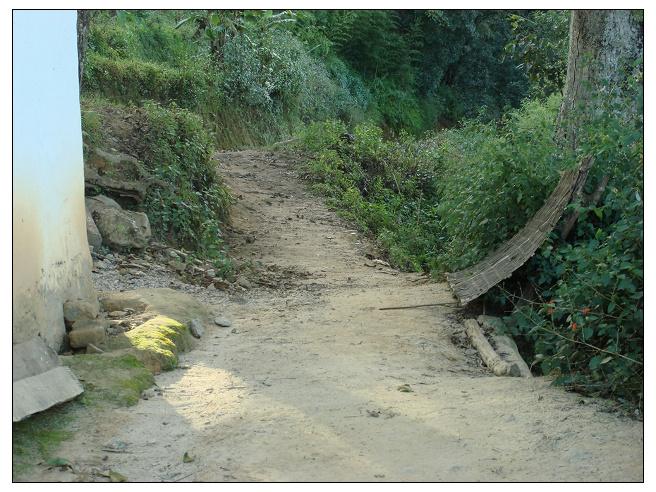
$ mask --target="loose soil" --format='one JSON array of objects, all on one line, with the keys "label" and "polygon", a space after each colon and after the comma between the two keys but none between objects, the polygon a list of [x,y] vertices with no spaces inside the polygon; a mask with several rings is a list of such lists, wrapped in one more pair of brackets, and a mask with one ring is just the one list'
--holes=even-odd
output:
[{"label": "loose soil", "polygon": [[[232,253],[243,264],[251,264],[254,278],[232,293],[190,287],[189,292],[207,304],[214,313],[232,319],[232,327],[209,326],[194,350],[182,355],[179,368],[156,376],[157,390],[133,407],[110,410],[81,419],[75,438],[63,444],[57,454],[73,463],[73,471],[38,469],[32,480],[104,480],[97,471],[112,469],[132,481],[641,481],[643,476],[643,423],[609,412],[609,402],[586,398],[550,386],[546,379],[494,378],[473,354],[453,341],[462,329],[455,309],[441,306],[404,310],[378,310],[390,306],[454,302],[448,287],[416,274],[401,273],[372,260],[378,257],[370,243],[344,223],[297,177],[291,160],[280,154],[247,151],[218,154],[219,171],[236,196],[229,239]],[[176,285],[158,270],[147,287]]]}]

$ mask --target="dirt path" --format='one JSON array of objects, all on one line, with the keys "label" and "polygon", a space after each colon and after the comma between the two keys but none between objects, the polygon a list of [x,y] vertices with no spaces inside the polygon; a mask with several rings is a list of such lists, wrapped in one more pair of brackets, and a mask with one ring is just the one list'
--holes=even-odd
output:
[{"label": "dirt path", "polygon": [[[441,307],[381,312],[379,307],[452,300],[446,285],[427,282],[416,274],[402,274],[366,259],[369,246],[314,197],[282,158],[256,152],[220,153],[221,172],[239,200],[233,210],[232,250],[247,260],[262,262],[265,271],[282,273],[270,288],[257,287],[237,295],[219,297],[213,309],[234,320],[231,328],[212,327],[195,350],[182,356],[181,368],[156,377],[162,393],[131,408],[115,410],[98,422],[97,429],[81,432],[63,446],[62,454],[83,465],[107,464],[133,481],[400,481],[488,481],[511,480],[545,481],[642,480],[642,424],[603,411],[603,404],[549,386],[543,379],[495,378],[474,363],[474,359],[450,341],[457,324],[450,309]],[[128,453],[105,453],[100,447],[112,437],[128,443]],[[185,450],[196,458],[192,463],[181,462]],[[411,392],[400,391],[399,386],[408,384]]]}]

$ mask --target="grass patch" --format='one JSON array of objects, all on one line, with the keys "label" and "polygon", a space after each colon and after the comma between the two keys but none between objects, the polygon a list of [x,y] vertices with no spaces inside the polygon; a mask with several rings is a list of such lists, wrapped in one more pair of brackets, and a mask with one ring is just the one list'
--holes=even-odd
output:
[{"label": "grass patch", "polygon": [[110,354],[89,354],[63,358],[64,364],[68,366],[82,382],[85,391],[79,398],[80,402],[86,405],[109,403],[118,406],[132,406],[138,402],[141,392],[155,383],[152,373],[134,355],[128,354],[117,356]]},{"label": "grass patch", "polygon": [[137,403],[143,390],[154,384],[153,374],[133,355],[125,354],[117,356],[110,354],[79,355],[62,358],[63,363],[71,369],[83,384],[85,392],[74,400],[54,407],[34,415],[23,421],[13,424],[12,441],[12,479],[18,480],[27,475],[35,464],[56,459],[56,452],[62,442],[73,437],[79,412],[84,407],[108,405],[112,407],[131,406]]},{"label": "grass patch", "polygon": [[79,403],[71,402],[35,415],[23,421],[13,424],[12,435],[12,479],[16,481],[30,470],[33,465],[51,459],[62,441],[69,439],[74,435],[69,426],[75,418],[74,409]]}]

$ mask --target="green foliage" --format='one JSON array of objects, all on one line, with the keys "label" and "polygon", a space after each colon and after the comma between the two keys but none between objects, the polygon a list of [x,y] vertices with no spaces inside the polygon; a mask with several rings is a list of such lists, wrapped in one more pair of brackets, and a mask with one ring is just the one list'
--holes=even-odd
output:
[{"label": "green foliage", "polygon": [[200,109],[209,96],[212,82],[205,71],[197,69],[172,67],[165,64],[134,59],[117,59],[107,58],[95,53],[88,53],[85,64],[84,85],[85,89],[125,103],[140,103],[144,100],[154,100],[166,103],[175,102],[181,106],[192,109]]},{"label": "green foliage", "polygon": [[[464,118],[476,117],[481,114],[481,107],[485,108],[483,116],[488,119],[498,118],[509,108],[518,106],[527,93],[528,85],[525,70],[516,66],[510,59],[504,59],[504,46],[511,40],[512,34],[507,11],[493,10],[431,10],[422,14],[418,21],[422,53],[418,81],[420,92],[430,105],[426,114],[427,122],[433,129],[435,125],[449,126]],[[414,25],[409,18],[406,24]]]},{"label": "green foliage", "polygon": [[[168,105],[172,103],[200,114],[220,145],[230,147],[271,143],[287,135],[304,122],[335,117],[350,121],[362,120],[370,100],[366,89],[357,75],[339,60],[333,58],[325,62],[310,55],[310,49],[289,32],[288,21],[293,21],[294,15],[288,12],[274,14],[270,11],[199,11],[188,13],[141,11],[121,12],[114,17],[106,14],[96,15],[91,25],[83,85],[86,92],[100,94],[115,101],[140,105],[148,99]],[[187,14],[181,21],[176,16]]]},{"label": "green foliage", "polygon": [[470,120],[461,129],[445,131],[439,138],[446,178],[440,183],[440,199],[437,209],[441,219],[442,233],[446,239],[443,250],[435,261],[438,268],[454,271],[467,267],[480,260],[498,244],[518,231],[540,207],[557,182],[562,164],[554,158],[555,148],[553,141],[555,121],[560,99],[554,96],[545,102],[528,101],[519,110],[508,113],[499,124]]},{"label": "green foliage", "polygon": [[532,92],[538,95],[548,96],[553,93],[562,93],[567,68],[568,35],[569,19],[570,15],[568,11],[552,10],[545,11],[539,10],[529,11],[526,16],[511,14],[510,19],[513,35],[505,48],[512,58],[520,63],[520,67],[524,68],[532,84]]},{"label": "green foliage", "polygon": [[[526,306],[509,318],[514,334],[525,336],[531,348],[528,352],[543,373],[557,376],[556,382],[578,390],[597,395],[610,396],[641,405],[643,396],[644,278],[644,205],[642,94],[641,81],[634,81],[622,97],[613,93],[598,104],[601,110],[579,130],[579,155],[594,155],[595,161],[585,192],[592,195],[604,176],[611,177],[599,203],[576,203],[570,206],[580,212],[576,227],[569,241],[563,241],[554,236],[545,244],[524,269],[524,276],[536,287],[541,302]],[[503,295],[502,301],[509,302],[513,296]]]},{"label": "green foliage", "polygon": [[86,144],[90,146],[101,145],[105,140],[115,142],[121,151],[129,153],[144,163],[145,170],[154,177],[143,204],[144,210],[148,215],[154,235],[190,249],[207,258],[214,259],[218,268],[227,267],[220,224],[226,219],[231,198],[217,173],[217,163],[213,159],[214,139],[199,116],[174,104],[167,106],[151,101],[145,101],[142,107],[115,105],[99,97],[91,98],[85,97],[82,102],[83,126]]},{"label": "green foliage", "polygon": [[354,143],[350,145],[340,138],[346,127],[334,121],[308,126],[302,137],[302,146],[315,155],[308,168],[308,176],[322,183],[322,190],[336,197],[336,203],[364,229],[375,234],[384,248],[388,250],[393,263],[403,268],[433,270],[437,272],[452,271],[471,265],[523,226],[540,206],[557,181],[561,164],[554,159],[553,133],[559,98],[553,97],[545,102],[527,102],[521,108],[510,113],[498,124],[475,120],[468,121],[461,128],[444,131],[432,137],[418,140],[406,134],[395,140],[384,140],[382,130],[370,124],[361,124],[354,129]]},{"label": "green foliage", "polygon": [[145,209],[155,230],[178,243],[199,251],[207,256],[222,260],[223,255],[220,222],[226,217],[231,198],[227,190],[222,184],[216,170],[216,161],[212,160],[213,148],[213,137],[205,130],[201,118],[188,111],[175,106],[165,107],[153,102],[147,102],[137,112],[143,134],[143,153],[137,157],[143,160],[148,170],[160,180],[150,191],[145,202]]},{"label": "green foliage", "polygon": [[435,239],[438,225],[435,214],[435,204],[430,201],[436,191],[437,175],[435,164],[437,156],[435,147],[405,134],[395,141],[386,141],[380,128],[370,124],[362,124],[355,127],[353,144],[348,143],[342,138],[345,128],[340,122],[330,121],[308,126],[302,136],[302,147],[315,155],[306,168],[307,177],[318,182],[314,188],[329,196],[329,202],[346,217],[354,221],[364,230],[374,235],[386,250],[392,263],[404,269],[419,270],[427,265],[435,250]]}]

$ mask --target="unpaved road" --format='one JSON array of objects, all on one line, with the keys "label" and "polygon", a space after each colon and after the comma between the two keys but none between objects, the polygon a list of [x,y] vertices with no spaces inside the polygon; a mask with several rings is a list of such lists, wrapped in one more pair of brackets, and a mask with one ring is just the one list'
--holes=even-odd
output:
[{"label": "unpaved road", "polygon": [[[285,282],[271,288],[258,287],[217,301],[213,310],[234,320],[231,328],[212,327],[194,350],[182,356],[181,368],[156,377],[163,394],[131,408],[110,411],[63,445],[60,453],[81,469],[107,465],[133,481],[637,481],[643,477],[643,424],[605,412],[601,403],[553,388],[543,379],[494,378],[450,341],[457,324],[450,308],[438,307],[380,312],[379,307],[453,301],[446,285],[427,282],[417,275],[399,273],[383,266],[366,266],[368,245],[323,205],[294,174],[292,166],[282,158],[259,152],[219,153],[222,174],[239,199],[233,210],[232,251],[247,260],[258,261],[272,270],[286,272]],[[100,449],[112,438],[127,442],[127,453],[106,453]],[[40,479],[76,479],[73,475],[49,471]],[[192,463],[181,462],[185,450],[196,458]],[[408,384],[412,392],[399,391],[399,386]]]}]

